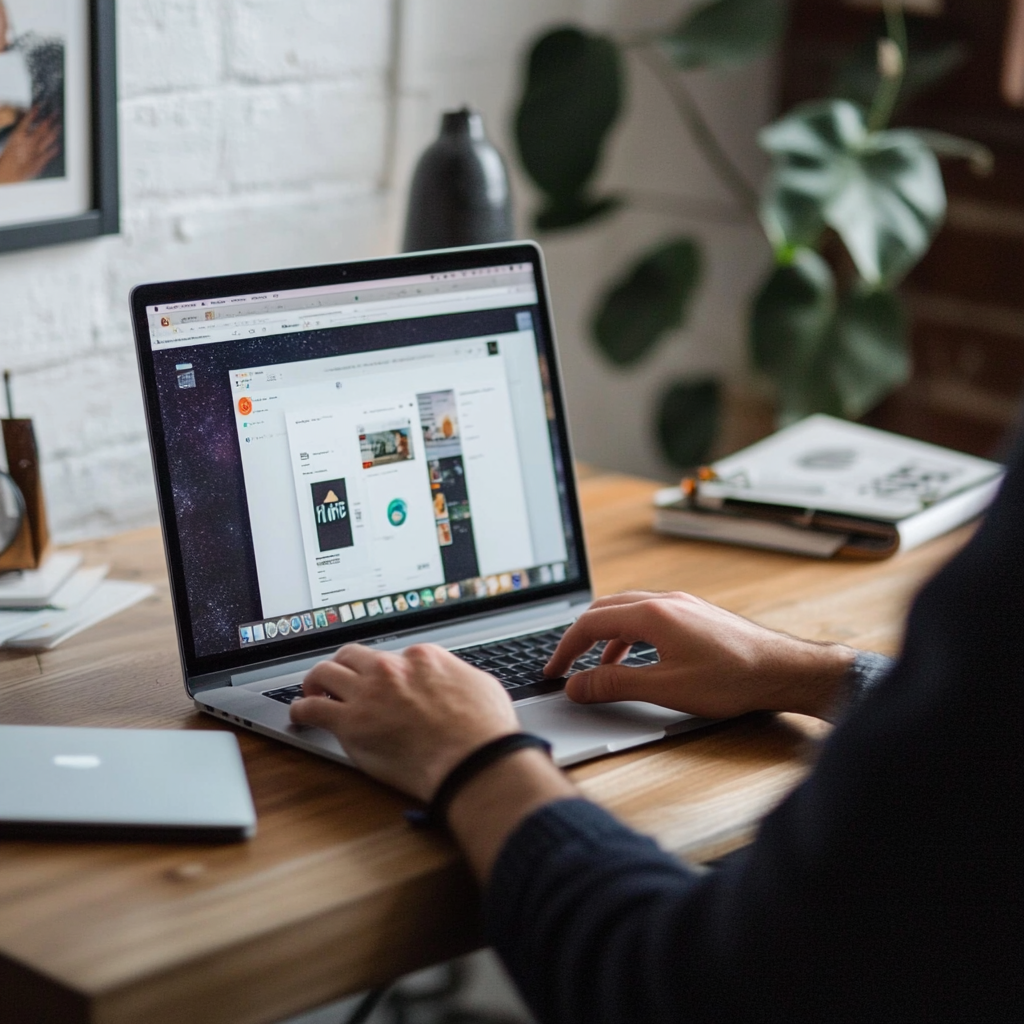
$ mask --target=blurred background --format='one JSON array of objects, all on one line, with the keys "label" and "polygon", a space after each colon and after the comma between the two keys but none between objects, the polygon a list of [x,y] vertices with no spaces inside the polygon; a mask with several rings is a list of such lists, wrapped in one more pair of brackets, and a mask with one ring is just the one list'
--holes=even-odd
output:
[{"label": "blurred background", "polygon": [[[18,413],[35,419],[53,533],[62,542],[157,521],[127,302],[135,283],[376,256],[399,251],[411,169],[437,131],[441,112],[468,104],[479,110],[512,175],[518,236],[539,238],[546,252],[577,456],[598,466],[670,480],[677,471],[656,442],[652,410],[664,379],[716,377],[723,385],[723,411],[713,452],[732,450],[773,429],[772,393],[749,370],[747,331],[750,299],[773,262],[772,250],[755,220],[723,214],[733,197],[681,124],[671,96],[648,65],[626,54],[624,109],[608,140],[595,184],[604,192],[625,188],[657,198],[575,230],[538,234],[532,220],[540,199],[517,158],[513,127],[527,51],[540,34],[564,23],[625,40],[674,24],[695,4],[674,0],[119,0],[117,5],[121,234],[0,256],[0,355],[13,374]],[[939,77],[897,115],[918,125],[969,136],[992,150],[995,170],[983,178],[962,162],[943,164],[950,200],[947,222],[930,252],[902,287],[912,316],[913,374],[867,421],[981,454],[991,453],[1013,420],[1024,380],[1024,85],[1014,94],[1013,66],[1024,10],[1015,0],[917,0],[905,6],[924,28],[927,45],[951,58]],[[878,26],[879,4],[838,0],[798,0],[780,43],[735,67],[688,71],[687,88],[732,164],[756,189],[769,168],[757,130],[801,100],[827,95],[837,65]],[[700,240],[703,274],[682,327],[668,332],[642,361],[626,369],[611,364],[594,345],[588,324],[597,298],[624,273],[627,254],[679,231]]]}]

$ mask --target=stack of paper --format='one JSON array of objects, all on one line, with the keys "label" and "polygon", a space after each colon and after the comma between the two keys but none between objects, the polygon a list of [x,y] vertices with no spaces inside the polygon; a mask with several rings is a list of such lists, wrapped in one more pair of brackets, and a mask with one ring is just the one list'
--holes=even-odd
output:
[{"label": "stack of paper", "polygon": [[107,566],[80,568],[82,558],[78,553],[62,552],[50,556],[40,569],[0,574],[0,645],[11,648],[47,649],[134,604],[153,593],[153,588],[147,585],[105,579]]}]

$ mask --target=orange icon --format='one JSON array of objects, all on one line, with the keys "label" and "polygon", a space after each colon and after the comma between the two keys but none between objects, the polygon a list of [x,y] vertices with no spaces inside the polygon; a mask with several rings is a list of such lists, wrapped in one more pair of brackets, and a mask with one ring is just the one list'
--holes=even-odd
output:
[{"label": "orange icon", "polygon": [[170,318],[165,316],[161,318],[160,322],[162,327],[167,327],[171,326]]},{"label": "orange icon", "polygon": [[252,412],[252,402],[248,396],[242,396],[238,402],[238,410],[241,415],[246,416]]}]

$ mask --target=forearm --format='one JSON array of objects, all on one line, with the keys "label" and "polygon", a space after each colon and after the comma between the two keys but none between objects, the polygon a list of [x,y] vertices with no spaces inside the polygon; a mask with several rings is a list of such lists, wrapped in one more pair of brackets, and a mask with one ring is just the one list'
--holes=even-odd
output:
[{"label": "forearm", "polygon": [[553,801],[579,796],[579,791],[546,755],[536,750],[521,750],[489,766],[457,793],[449,808],[447,818],[450,830],[464,852],[479,882],[486,885],[495,861],[509,837],[534,811]]}]

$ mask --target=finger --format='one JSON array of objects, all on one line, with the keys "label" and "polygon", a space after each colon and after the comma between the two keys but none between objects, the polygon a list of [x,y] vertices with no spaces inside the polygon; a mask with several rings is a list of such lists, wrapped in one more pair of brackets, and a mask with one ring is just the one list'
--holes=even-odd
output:
[{"label": "finger", "polygon": [[328,699],[322,696],[307,696],[293,702],[290,706],[289,713],[292,722],[299,725],[312,726],[326,729],[337,734],[342,727],[349,710],[343,702]]},{"label": "finger", "polygon": [[565,689],[566,695],[575,702],[581,704],[614,702],[628,700],[640,700],[658,703],[659,683],[663,674],[659,665],[629,667],[618,664],[609,664],[577,673],[568,678]]},{"label": "finger", "polygon": [[601,655],[601,664],[614,664],[623,661],[628,655],[632,646],[624,641],[616,638],[608,641]]},{"label": "finger", "polygon": [[380,668],[381,664],[400,656],[389,652],[378,651],[356,643],[351,643],[340,648],[334,655],[333,662],[348,668],[359,675],[369,674]]},{"label": "finger", "polygon": [[329,696],[339,700],[350,699],[358,682],[358,675],[349,668],[332,661],[323,661],[313,666],[303,679],[303,695],[308,696]]},{"label": "finger", "polygon": [[592,648],[599,641],[619,640],[628,645],[646,638],[643,634],[647,631],[644,624],[643,602],[631,602],[626,604],[588,610],[566,631],[545,669],[545,673],[550,677],[565,675],[576,658]]},{"label": "finger", "polygon": [[625,591],[599,598],[592,602],[588,610],[622,606],[665,596],[663,593],[635,590],[631,591]]}]

